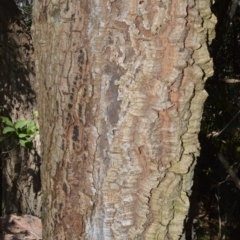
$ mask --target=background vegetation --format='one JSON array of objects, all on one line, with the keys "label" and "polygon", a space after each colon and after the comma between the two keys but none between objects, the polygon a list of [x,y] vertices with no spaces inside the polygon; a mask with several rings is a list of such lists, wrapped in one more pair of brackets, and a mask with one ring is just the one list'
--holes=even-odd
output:
[{"label": "background vegetation", "polygon": [[[214,61],[214,76],[207,81],[205,88],[208,92],[209,96],[205,104],[201,128],[201,132],[199,137],[202,149],[196,170],[195,183],[194,187],[196,200],[195,224],[197,239],[204,240],[211,239],[230,239],[234,240],[239,239],[240,227],[240,191],[239,187],[240,167],[240,8],[237,1],[221,0],[217,0],[213,6],[212,10],[218,18],[218,23],[216,29],[216,37],[209,49]],[[232,177],[219,159],[219,153],[221,153],[225,161],[227,161],[237,177],[238,185],[234,182]]]}]

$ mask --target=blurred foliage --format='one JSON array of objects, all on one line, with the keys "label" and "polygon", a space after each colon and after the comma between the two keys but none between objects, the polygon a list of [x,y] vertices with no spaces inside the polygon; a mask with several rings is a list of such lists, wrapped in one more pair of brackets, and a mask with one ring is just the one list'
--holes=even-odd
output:
[{"label": "blurred foliage", "polygon": [[199,217],[197,226],[198,238],[204,237],[203,229],[209,228],[213,229],[207,234],[212,239],[230,239],[234,240],[239,238],[240,226],[240,191],[235,185],[224,167],[217,157],[217,153],[221,152],[225,157],[239,179],[240,177],[240,83],[236,83],[230,84],[223,81],[227,79],[236,79],[240,80],[240,8],[236,1],[232,0],[216,0],[212,10],[218,18],[218,23],[216,27],[216,37],[212,44],[209,48],[214,61],[214,76],[207,81],[205,89],[208,91],[209,96],[205,104],[201,128],[200,139],[202,148],[198,166],[196,171],[199,179],[198,188],[198,214],[203,216]]},{"label": "blurred foliage", "polygon": [[14,0],[16,4],[21,12],[23,16],[23,19],[26,27],[29,32],[32,24],[32,2],[34,1],[30,0]]},{"label": "blurred foliage", "polygon": [[21,10],[24,17],[24,20],[25,24],[29,31],[30,31],[30,30],[32,23],[32,4],[30,4],[20,7],[20,11]]}]

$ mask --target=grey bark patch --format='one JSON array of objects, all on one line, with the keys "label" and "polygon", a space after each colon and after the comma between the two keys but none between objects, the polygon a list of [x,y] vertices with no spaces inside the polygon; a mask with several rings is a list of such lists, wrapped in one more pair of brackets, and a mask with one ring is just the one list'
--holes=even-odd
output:
[{"label": "grey bark patch", "polygon": [[120,109],[121,101],[118,101],[118,85],[115,84],[115,81],[118,81],[122,75],[126,74],[126,70],[120,66],[115,64],[116,63],[109,63],[105,66],[105,70],[104,68],[106,74],[111,76],[111,78],[108,90],[107,91],[107,100],[108,104],[107,113],[109,121],[113,127],[116,123],[117,123],[119,118],[119,114],[118,114]]}]

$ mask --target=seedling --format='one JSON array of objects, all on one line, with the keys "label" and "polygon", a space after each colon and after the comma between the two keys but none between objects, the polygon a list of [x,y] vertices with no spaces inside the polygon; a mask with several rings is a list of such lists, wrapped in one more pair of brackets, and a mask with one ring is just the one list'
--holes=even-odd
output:
[{"label": "seedling", "polygon": [[9,118],[4,116],[0,116],[0,118],[4,124],[4,127],[2,133],[3,134],[0,138],[0,142],[2,142],[7,139],[7,138],[12,137],[18,140],[20,145],[26,148],[32,148],[33,144],[32,140],[35,135],[39,134],[39,128],[35,121],[33,120],[25,120],[25,119],[14,122],[10,119]]}]

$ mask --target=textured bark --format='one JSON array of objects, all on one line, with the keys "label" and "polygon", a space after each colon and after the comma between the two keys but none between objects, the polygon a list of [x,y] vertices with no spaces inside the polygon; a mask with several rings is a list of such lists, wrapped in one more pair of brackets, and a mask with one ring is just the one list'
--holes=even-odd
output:
[{"label": "textured bark", "polygon": [[29,215],[18,216],[16,215],[9,215],[1,218],[0,219],[0,230],[6,233],[1,239],[6,240],[23,240],[28,239],[28,240],[32,239],[37,240],[42,239],[42,227],[41,220],[37,217],[36,217]]},{"label": "textured bark", "polygon": [[[0,116],[6,116],[11,118],[13,122],[22,119],[33,119],[33,110],[36,110],[36,98],[34,88],[35,87],[34,74],[33,49],[31,41],[31,37],[24,24],[23,17],[13,0],[1,0],[0,3],[0,90]],[[0,156],[2,176],[2,214],[18,213],[27,214],[41,215],[41,192],[39,147],[31,150],[24,149],[18,145],[16,141],[9,139],[0,144],[0,148],[1,152]],[[39,144],[37,140],[38,136],[35,142]]]},{"label": "textured bark", "polygon": [[210,13],[210,0],[167,0],[163,1],[133,0],[107,0],[34,1],[34,22],[33,35],[36,58],[36,72],[39,83],[38,97],[40,105],[41,128],[41,137],[43,145],[43,158],[42,177],[44,194],[43,199],[43,209],[44,239],[183,239],[183,225],[188,212],[194,167],[199,151],[198,135],[203,105],[207,95],[204,89],[204,81],[213,74],[212,64],[207,48],[207,42],[212,40],[214,36],[215,17]]}]

